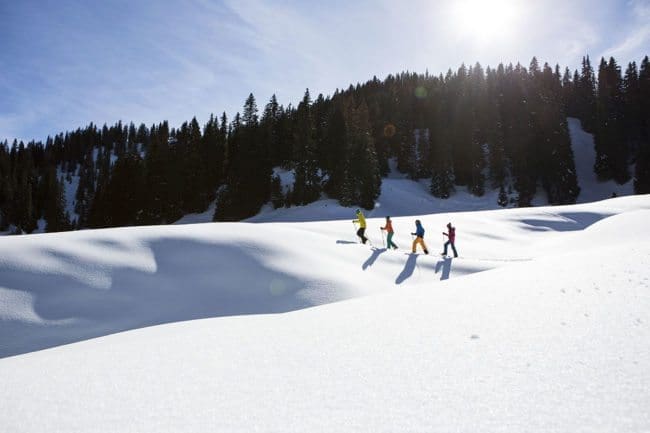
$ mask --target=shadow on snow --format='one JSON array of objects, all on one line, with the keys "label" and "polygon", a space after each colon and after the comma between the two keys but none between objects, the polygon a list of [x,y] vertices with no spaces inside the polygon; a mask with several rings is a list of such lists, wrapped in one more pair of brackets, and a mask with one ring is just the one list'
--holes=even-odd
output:
[{"label": "shadow on snow", "polygon": [[59,251],[48,250],[48,258],[56,262],[54,269],[77,268],[77,274],[65,275],[21,269],[0,269],[0,287],[27,294],[32,300],[30,318],[4,320],[0,329],[0,357],[7,357],[133,329],[173,322],[234,315],[281,313],[313,306],[306,296],[300,296],[305,282],[272,269],[258,259],[256,251],[220,244],[205,243],[194,239],[163,239],[154,241],[148,245],[155,259],[155,270],[138,270],[124,266],[104,267],[85,262]]}]

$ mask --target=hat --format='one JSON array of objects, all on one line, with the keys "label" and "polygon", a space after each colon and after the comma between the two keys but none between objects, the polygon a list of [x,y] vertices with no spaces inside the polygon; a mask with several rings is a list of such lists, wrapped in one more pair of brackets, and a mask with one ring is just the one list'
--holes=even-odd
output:
[{"label": "hat", "polygon": [[357,208],[355,212],[357,214],[361,213],[360,209]]},{"label": "hat", "polygon": [[390,220],[390,216],[389,216],[384,217],[388,220],[389,218]]},{"label": "hat", "polygon": [[447,224],[447,227],[451,227],[452,226],[450,222]]}]

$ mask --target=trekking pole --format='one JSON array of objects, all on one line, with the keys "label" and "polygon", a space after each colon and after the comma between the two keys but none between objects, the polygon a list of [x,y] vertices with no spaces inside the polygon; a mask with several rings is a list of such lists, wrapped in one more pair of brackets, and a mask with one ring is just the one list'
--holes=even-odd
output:
[{"label": "trekking pole", "polygon": [[357,231],[357,227],[355,222],[353,220],[352,222],[354,229],[355,235],[356,237]]},{"label": "trekking pole", "polygon": [[381,233],[382,239],[382,247],[384,248],[386,247],[385,243],[384,232],[380,227],[379,229]]}]

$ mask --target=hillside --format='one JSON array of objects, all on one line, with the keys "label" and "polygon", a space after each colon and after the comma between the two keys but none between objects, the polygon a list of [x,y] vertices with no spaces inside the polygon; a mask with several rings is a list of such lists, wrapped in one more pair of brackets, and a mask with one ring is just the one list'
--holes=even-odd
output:
[{"label": "hillside", "polygon": [[[448,212],[460,212],[502,209],[498,204],[498,189],[489,190],[480,198],[469,193],[465,187],[458,187],[451,197],[443,200],[432,196],[429,189],[429,178],[418,182],[408,179],[407,175],[401,173],[396,169],[396,160],[390,160],[390,175],[382,180],[381,193],[374,208],[368,212],[368,216],[412,216]],[[580,192],[577,198],[577,203],[588,203],[610,198],[614,195],[625,196],[634,194],[632,180],[621,186],[613,181],[599,182],[593,169],[596,158],[593,135],[585,132],[578,119],[570,118],[568,124]],[[350,219],[355,209],[340,206],[336,200],[322,199],[304,206],[293,206],[289,208],[273,209],[271,205],[266,205],[258,215],[247,219],[248,222],[301,222],[327,220],[345,220]],[[174,224],[206,223],[211,222],[214,214],[214,205],[202,214],[188,214]],[[539,189],[533,201],[534,206],[545,206],[549,202],[543,190]],[[292,172],[280,171],[284,188],[291,188],[293,180]]]},{"label": "hillside", "polygon": [[377,210],[367,230],[376,248],[357,244],[351,222],[197,224],[101,230],[2,238],[0,242],[0,378],[0,427],[9,432],[65,431],[398,431],[584,431],[595,432],[640,431],[650,428],[650,368],[650,233],[645,226],[650,215],[650,196],[632,196],[583,205],[420,215],[431,251],[437,252],[442,240],[441,231],[450,219],[458,228],[459,259],[407,254],[414,217],[394,218],[398,251],[384,251],[378,227],[383,222]]}]

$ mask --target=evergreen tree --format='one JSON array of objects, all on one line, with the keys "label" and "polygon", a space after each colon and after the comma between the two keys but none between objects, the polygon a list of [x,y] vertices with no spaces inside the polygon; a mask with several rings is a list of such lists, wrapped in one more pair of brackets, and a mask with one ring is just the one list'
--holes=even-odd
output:
[{"label": "evergreen tree", "polygon": [[498,197],[497,204],[502,207],[506,207],[508,203],[508,197],[504,188],[502,184],[499,188],[499,192]]},{"label": "evergreen tree", "polygon": [[439,128],[435,128],[438,138],[436,141],[437,144],[432,151],[432,178],[430,188],[432,195],[438,198],[445,199],[449,198],[453,190],[453,168],[451,160],[451,154],[449,134],[449,130],[443,125],[448,125],[450,112],[445,105],[440,105],[437,118],[444,124]]},{"label": "evergreen tree", "polygon": [[298,204],[306,204],[314,201],[319,198],[321,191],[321,177],[318,165],[318,157],[315,136],[314,120],[312,113],[311,100],[308,88],[302,101],[299,105],[295,117],[294,141],[295,177],[295,181],[293,189],[293,203]]},{"label": "evergreen tree", "polygon": [[257,112],[257,108],[254,96],[251,93],[245,102],[243,116],[237,114],[232,122],[230,131],[228,135],[227,160],[227,170],[225,186],[218,191],[217,198],[217,208],[214,216],[215,220],[228,221],[238,220],[252,216],[259,212],[261,206],[269,200],[271,191],[271,168],[267,144],[262,139]]},{"label": "evergreen tree", "polygon": [[488,147],[488,162],[490,183],[493,188],[498,187],[503,185],[508,175],[508,163],[505,152],[503,124],[501,113],[504,104],[503,97],[503,84],[505,71],[502,64],[498,68],[495,72],[488,69],[486,81],[487,90],[486,121],[486,139]]},{"label": "evergreen tree", "polygon": [[[324,169],[327,174],[328,179],[324,189],[333,198],[341,199],[342,189],[342,185],[346,178],[346,162],[348,158],[348,154],[347,134],[343,103],[338,100],[331,108],[324,139],[324,147],[328,148],[324,165]],[[352,201],[352,197],[349,198],[350,205]]]},{"label": "evergreen tree", "polygon": [[223,168],[225,156],[225,134],[220,127],[218,119],[211,115],[209,120],[204,127],[200,151],[201,158],[204,163],[205,176],[204,197],[205,202],[213,200],[216,188],[223,181]]},{"label": "evergreen tree", "polygon": [[285,205],[285,197],[282,190],[281,180],[278,175],[274,175],[271,180],[271,202],[275,210],[276,209],[280,208]]},{"label": "evergreen tree", "polygon": [[213,186],[209,180],[207,162],[208,153],[202,136],[200,127],[196,118],[193,118],[189,124],[184,123],[178,136],[179,141],[177,146],[184,157],[183,162],[183,212],[198,213],[205,211],[212,196],[212,190]]},{"label": "evergreen tree", "polygon": [[639,113],[639,139],[638,150],[636,158],[634,178],[634,189],[637,194],[645,194],[650,193],[650,61],[647,55],[645,56],[639,69],[638,89]]},{"label": "evergreen tree", "polygon": [[41,194],[43,194],[45,202],[44,217],[46,223],[45,230],[51,232],[65,231],[70,229],[70,224],[69,215],[66,210],[65,187],[63,177],[59,181],[56,176],[56,171],[53,164],[46,169],[46,173],[42,178]]},{"label": "evergreen tree", "polygon": [[594,132],[596,124],[596,81],[593,69],[590,62],[589,56],[583,57],[582,64],[582,71],[577,81],[575,81],[576,111],[578,116],[582,122],[583,129],[588,132]]},{"label": "evergreen tree", "polygon": [[0,231],[6,231],[10,223],[10,218],[11,212],[10,207],[13,202],[13,190],[11,170],[12,166],[8,149],[7,140],[0,142]]},{"label": "evergreen tree", "polygon": [[350,154],[348,178],[343,188],[351,188],[353,201],[366,209],[372,209],[376,200],[379,196],[381,188],[381,180],[376,152],[373,143],[367,104],[363,100],[357,107],[352,100],[348,103],[347,124],[346,128],[348,136],[346,141],[349,145]]},{"label": "evergreen tree", "polygon": [[623,93],[620,69],[612,57],[608,64],[603,57],[599,66],[597,110],[597,125],[595,135],[596,159],[594,169],[599,179],[604,180],[614,179],[621,184],[627,182],[630,178],[627,166],[627,159],[628,155],[623,126]]},{"label": "evergreen tree", "polygon": [[143,213],[144,177],[143,162],[139,154],[132,152],[125,152],[116,162],[112,167],[110,180],[105,191],[109,212],[109,217],[108,224],[111,226],[127,226],[136,225],[142,222]]}]

